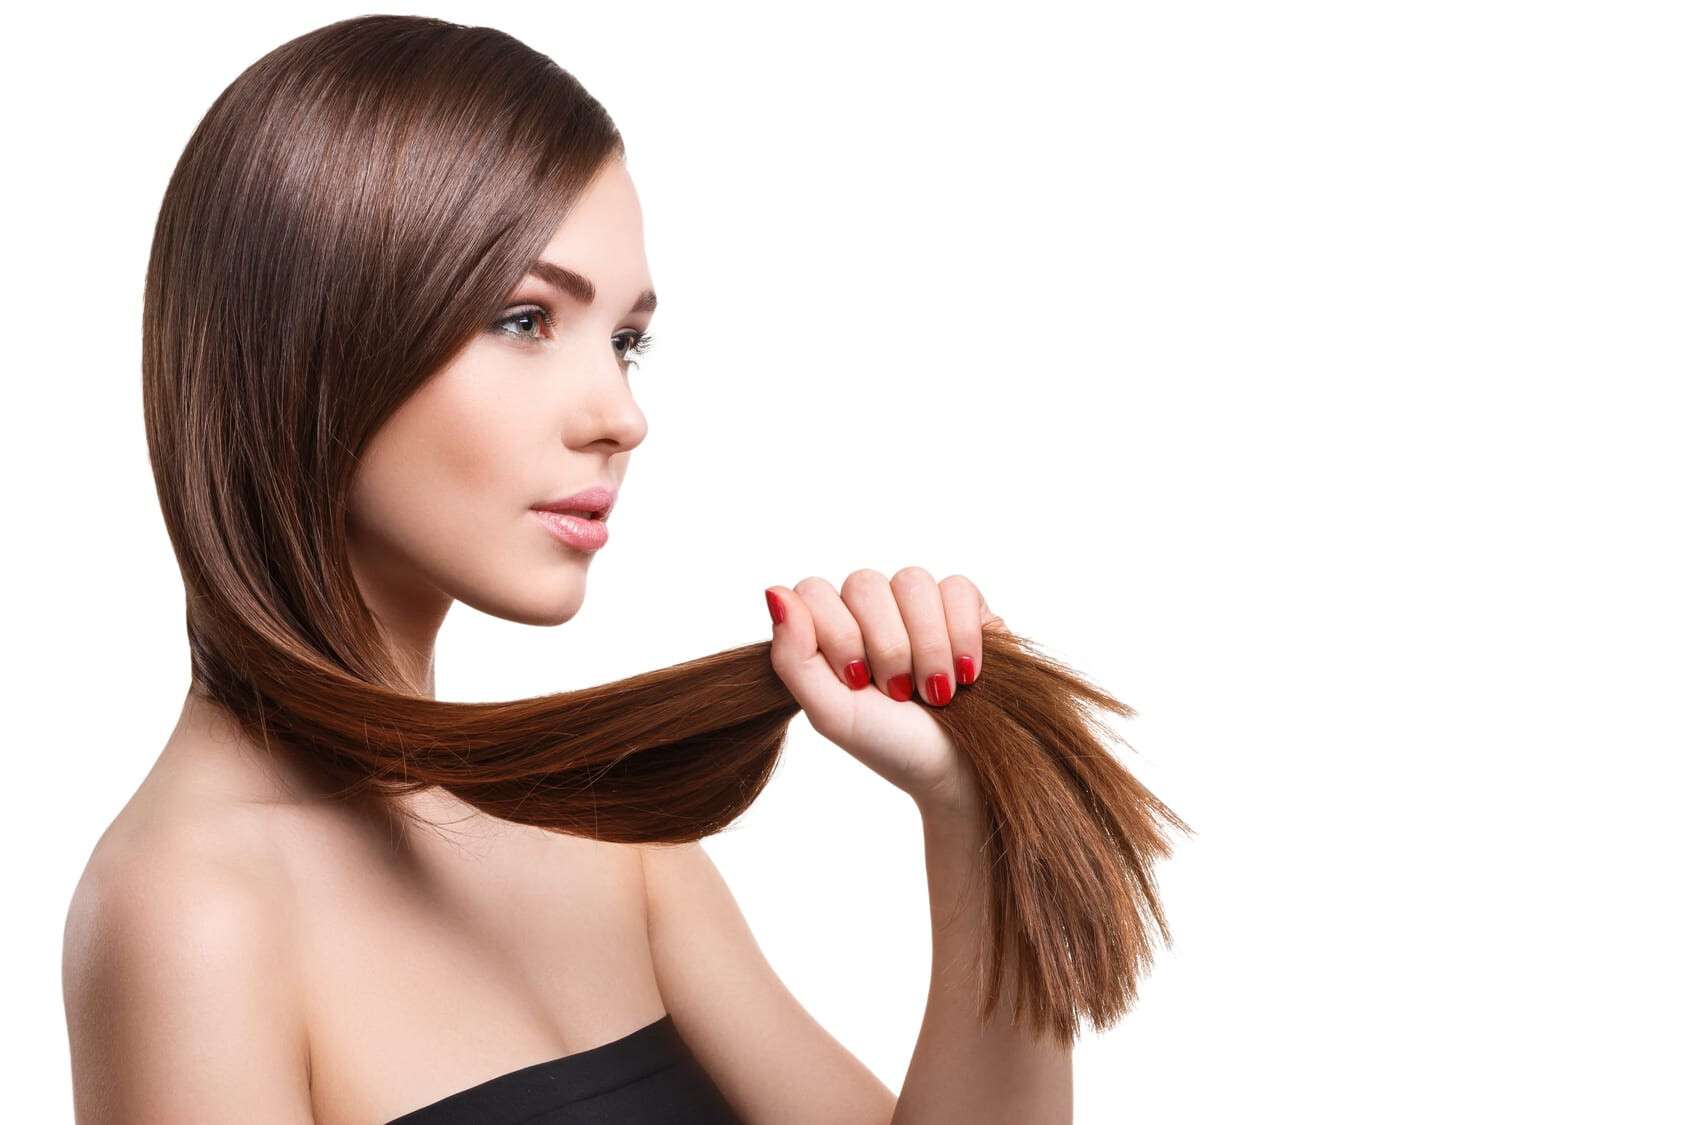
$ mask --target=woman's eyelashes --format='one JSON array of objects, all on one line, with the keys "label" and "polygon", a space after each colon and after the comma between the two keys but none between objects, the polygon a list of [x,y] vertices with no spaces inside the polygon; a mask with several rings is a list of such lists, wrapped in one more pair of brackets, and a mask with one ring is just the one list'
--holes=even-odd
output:
[{"label": "woman's eyelashes", "polygon": [[[548,310],[539,306],[528,306],[510,311],[492,324],[491,329],[498,334],[509,337],[523,343],[538,343],[547,337],[531,334],[525,329],[528,325],[549,330],[554,329],[554,321]],[[623,361],[637,368],[637,363],[629,358],[632,354],[642,354],[648,350],[654,339],[648,334],[636,331],[624,331],[611,338],[620,344],[618,354]],[[513,330],[505,326],[519,322],[524,326]]]},{"label": "woman's eyelashes", "polygon": [[635,368],[639,367],[637,361],[628,357],[633,354],[644,354],[650,347],[654,339],[648,334],[637,332],[619,334],[615,339],[619,340],[628,339],[627,349],[621,353],[624,362]]},{"label": "woman's eyelashes", "polygon": [[548,329],[552,327],[552,319],[548,311],[538,306],[531,306],[513,310],[494,322],[491,329],[523,341],[539,340],[543,337],[531,336],[525,331],[511,331],[504,326],[520,321],[527,322],[537,327],[542,326]]}]

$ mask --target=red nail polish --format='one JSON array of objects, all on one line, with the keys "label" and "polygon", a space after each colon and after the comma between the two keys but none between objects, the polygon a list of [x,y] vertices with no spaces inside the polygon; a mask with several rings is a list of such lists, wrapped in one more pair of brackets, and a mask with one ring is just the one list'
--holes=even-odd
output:
[{"label": "red nail polish", "polygon": [[973,658],[969,656],[957,657],[955,662],[956,678],[958,684],[971,684],[975,678],[975,668]]},{"label": "red nail polish", "polygon": [[906,701],[911,699],[913,695],[913,683],[911,675],[907,673],[899,673],[888,681],[887,687],[890,697],[898,701]]},{"label": "red nail polish", "polygon": [[868,669],[865,663],[860,659],[850,661],[845,668],[845,675],[850,687],[854,690],[864,688],[869,683],[870,677]]},{"label": "red nail polish", "polygon": [[786,614],[782,601],[772,588],[766,588],[765,593],[768,607],[773,623],[777,625],[785,620]]},{"label": "red nail polish", "polygon": [[927,695],[931,702],[936,705],[947,704],[952,697],[952,692],[949,677],[943,673],[934,673],[927,678]]}]

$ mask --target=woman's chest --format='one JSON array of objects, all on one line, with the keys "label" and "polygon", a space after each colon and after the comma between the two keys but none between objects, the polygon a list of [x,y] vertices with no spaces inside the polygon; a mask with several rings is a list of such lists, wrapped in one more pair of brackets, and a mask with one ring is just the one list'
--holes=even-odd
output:
[{"label": "woman's chest", "polygon": [[315,1118],[324,1124],[380,1122],[513,1070],[590,1048],[645,1026],[665,1013],[647,941],[643,880],[635,848],[557,837],[476,844],[467,851],[350,868],[322,879],[310,890],[300,915],[300,974],[305,990]]}]

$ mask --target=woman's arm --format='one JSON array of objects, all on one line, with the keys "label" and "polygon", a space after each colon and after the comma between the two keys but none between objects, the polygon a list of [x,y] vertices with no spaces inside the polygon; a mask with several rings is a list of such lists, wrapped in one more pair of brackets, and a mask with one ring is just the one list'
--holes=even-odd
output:
[{"label": "woman's arm", "polygon": [[1032,1041],[1021,1029],[1008,1028],[1002,1007],[983,1028],[977,1018],[978,992],[967,962],[984,951],[988,927],[983,864],[978,855],[986,837],[976,796],[952,799],[947,792],[921,803],[934,934],[931,985],[926,1013],[900,1098],[812,1018],[767,962],[723,878],[700,843],[640,846],[645,873],[652,955],[667,1008],[695,1053],[745,1122],[923,1125],[940,1123],[1040,1125],[1072,1122],[1071,1052]]},{"label": "woman's arm", "polygon": [[922,815],[933,937],[931,980],[925,1015],[891,1125],[924,1125],[937,1122],[1012,1123],[1019,1125],[1068,1125],[1073,1121],[1072,1049],[1036,1039],[1024,1029],[1009,1025],[1013,994],[1010,983],[987,1024],[979,1023],[980,990],[975,963],[988,955],[988,874],[982,849],[987,837],[982,804],[970,780],[964,793],[918,803]]},{"label": "woman's arm", "polygon": [[684,1039],[745,1125],[884,1125],[892,1119],[896,1097],[870,1069],[814,1019],[776,973],[761,950],[728,885],[699,841],[678,845],[637,845],[644,865],[651,953],[664,1003]]}]

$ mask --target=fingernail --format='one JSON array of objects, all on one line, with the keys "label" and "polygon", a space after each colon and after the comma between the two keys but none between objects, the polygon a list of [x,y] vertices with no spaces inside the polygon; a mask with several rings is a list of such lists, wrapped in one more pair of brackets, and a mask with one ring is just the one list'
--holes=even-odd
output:
[{"label": "fingernail", "polygon": [[928,677],[926,685],[928,697],[933,704],[938,705],[948,704],[952,696],[951,684],[948,675],[941,673],[934,673]]},{"label": "fingernail", "polygon": [[864,688],[869,682],[870,678],[868,668],[863,660],[851,660],[845,667],[845,673],[847,681],[853,690]]},{"label": "fingernail", "polygon": [[906,701],[911,699],[913,695],[913,685],[912,676],[907,673],[901,673],[892,677],[887,684],[889,695],[896,701]]},{"label": "fingernail", "polygon": [[971,684],[975,678],[974,662],[971,656],[956,657],[955,666],[957,683],[962,685]]},{"label": "fingernail", "polygon": [[773,623],[777,625],[785,620],[786,613],[782,601],[772,588],[766,588],[765,593],[768,607]]}]

